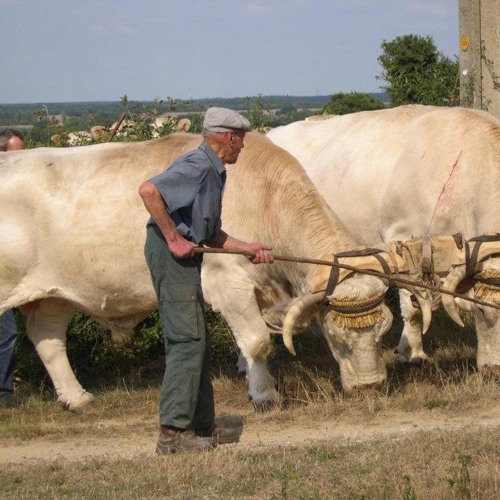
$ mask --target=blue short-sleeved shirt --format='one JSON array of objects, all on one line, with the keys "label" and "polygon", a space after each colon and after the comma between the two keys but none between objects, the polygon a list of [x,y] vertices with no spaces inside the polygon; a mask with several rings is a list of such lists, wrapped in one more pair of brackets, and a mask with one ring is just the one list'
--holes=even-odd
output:
[{"label": "blue short-sleeved shirt", "polygon": [[[213,240],[218,233],[221,227],[222,198],[226,180],[226,170],[222,162],[207,143],[203,142],[197,149],[187,153],[180,157],[163,173],[149,180],[159,191],[166,203],[170,214],[180,234],[187,239],[198,244]],[[148,225],[154,224],[154,220],[150,219]]]}]

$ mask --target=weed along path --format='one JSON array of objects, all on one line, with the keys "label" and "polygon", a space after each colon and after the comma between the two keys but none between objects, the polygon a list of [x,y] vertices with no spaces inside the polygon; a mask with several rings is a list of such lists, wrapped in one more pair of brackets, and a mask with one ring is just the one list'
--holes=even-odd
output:
[{"label": "weed along path", "polygon": [[[297,418],[289,418],[286,411],[277,411],[264,415],[259,415],[248,412],[244,414],[233,411],[226,412],[229,416],[220,418],[222,423],[242,426],[241,442],[225,446],[244,451],[258,450],[268,447],[299,447],[320,444],[349,444],[374,440],[391,440],[404,438],[419,432],[433,431],[442,432],[488,428],[500,428],[500,403],[494,401],[491,405],[483,406],[472,411],[468,408],[463,413],[435,409],[413,413],[394,411],[380,412],[360,419],[352,416],[345,416],[316,419],[302,415]],[[75,416],[69,415],[75,428],[73,433],[64,432],[58,435],[57,429],[51,429],[45,436],[21,440],[16,438],[0,438],[0,464],[32,464],[42,461],[81,461],[94,458],[107,458],[111,459],[132,458],[141,455],[153,455],[157,434],[156,422],[153,418],[146,420],[137,417],[112,420],[97,420],[92,422],[76,423]],[[0,410],[3,413],[17,410]]]}]

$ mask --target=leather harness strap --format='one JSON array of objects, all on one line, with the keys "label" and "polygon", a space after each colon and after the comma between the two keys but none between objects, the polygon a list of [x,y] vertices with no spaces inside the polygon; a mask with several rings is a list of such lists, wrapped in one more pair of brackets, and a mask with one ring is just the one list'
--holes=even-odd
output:
[{"label": "leather harness strap", "polygon": [[432,249],[432,240],[430,236],[424,236],[422,243],[422,272],[424,275],[428,275],[432,276],[434,273],[433,252]]},{"label": "leather harness strap", "polygon": [[[465,258],[466,274],[466,278],[470,278],[474,277],[475,268],[477,264],[477,260],[480,248],[483,242],[487,242],[500,241],[500,234],[493,235],[484,235],[472,238],[466,241],[465,248]],[[478,280],[492,285],[496,284],[489,279],[480,279]],[[471,252],[470,245],[471,242],[474,242],[474,246]]]},{"label": "leather harness strap", "polygon": [[[338,283],[340,273],[339,268],[336,264],[338,264],[338,258],[366,256],[375,255],[383,251],[379,249],[368,248],[358,250],[354,250],[333,254],[333,265],[331,270],[329,280],[327,286],[325,295],[325,299],[333,293]],[[388,274],[391,275],[390,269],[387,267],[389,270]],[[384,271],[387,272],[385,268],[384,267]]]},{"label": "leather harness strap", "polygon": [[386,275],[391,276],[391,269],[385,260],[379,254],[385,251],[382,250],[371,248],[366,248],[366,249],[347,251],[333,254],[333,265],[331,269],[330,275],[325,293],[325,297],[324,302],[337,312],[350,313],[362,312],[370,309],[376,306],[383,300],[383,296],[377,298],[369,303],[356,306],[334,306],[329,302],[328,297],[332,295],[339,281],[340,268],[334,264],[339,264],[338,258],[366,256],[373,256],[378,260]]},{"label": "leather harness strap", "polygon": [[336,312],[344,314],[356,314],[364,312],[372,309],[379,305],[383,301],[385,296],[382,295],[370,301],[362,304],[354,305],[350,306],[344,305],[337,305],[333,303],[329,303],[329,308]]},{"label": "leather harness strap", "polygon": [[329,303],[328,298],[334,291],[338,283],[340,272],[340,268],[334,264],[338,264],[338,259],[336,254],[333,254],[333,259],[334,265],[332,266],[327,286],[325,293],[325,300],[324,298],[325,303]]}]

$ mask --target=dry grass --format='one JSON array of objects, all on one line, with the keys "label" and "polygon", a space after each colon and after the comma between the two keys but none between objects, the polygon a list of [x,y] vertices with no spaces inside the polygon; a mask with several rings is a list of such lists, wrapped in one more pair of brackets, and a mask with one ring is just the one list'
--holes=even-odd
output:
[{"label": "dry grass", "polygon": [[[500,497],[500,444],[497,426],[441,431],[422,431],[358,440],[329,438],[294,445],[234,446],[221,447],[211,453],[158,457],[149,452],[129,458],[89,457],[70,460],[57,459],[19,464],[3,464],[0,471],[1,498],[146,498],[311,499],[334,498],[372,499],[400,498],[405,500],[455,498],[491,499]],[[386,345],[385,356],[388,367],[388,384],[383,392],[366,396],[345,396],[341,390],[338,370],[317,332],[312,331],[298,345],[298,360],[291,360],[278,344],[270,359],[282,399],[279,407],[268,414],[256,414],[247,399],[246,380],[222,373],[214,379],[217,410],[222,417],[239,416],[248,428],[303,429],[326,422],[335,425],[363,424],[397,415],[403,418],[416,415],[446,421],[496,407],[500,401],[500,385],[484,378],[475,370],[473,333],[436,330],[425,340],[432,360],[420,368],[404,368],[396,365],[391,345]],[[95,412],[81,416],[71,414],[56,405],[51,394],[31,392],[22,394],[20,407],[15,410],[0,410],[1,443],[5,446],[20,443],[79,442],[84,445],[89,437],[99,440],[115,436],[132,439],[139,429],[156,430],[157,400],[161,376],[147,386],[133,377],[117,381],[114,389],[93,390],[98,399]]]},{"label": "dry grass", "polygon": [[128,459],[98,458],[67,462],[61,459],[53,461],[20,466],[8,465],[1,469],[2,498],[177,498],[226,498],[230,499],[325,498],[386,498],[421,499],[466,498],[495,499],[500,492],[500,447],[496,430],[450,432],[424,432],[406,438],[344,444],[330,442],[298,447],[270,447],[257,450],[239,451],[237,447],[220,448],[213,452],[194,455],[184,454],[166,457],[144,455]]}]

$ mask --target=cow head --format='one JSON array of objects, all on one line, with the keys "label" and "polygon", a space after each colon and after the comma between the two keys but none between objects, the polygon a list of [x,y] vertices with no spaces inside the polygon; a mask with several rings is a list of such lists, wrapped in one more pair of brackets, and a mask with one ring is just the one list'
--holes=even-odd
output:
[{"label": "cow head", "polygon": [[[292,335],[295,322],[313,305],[317,306],[316,313],[326,339],[334,357],[340,365],[342,384],[346,391],[361,390],[380,387],[386,381],[386,369],[382,358],[381,343],[383,335],[388,331],[392,323],[392,314],[385,304],[384,299],[390,278],[392,258],[387,252],[373,251],[369,249],[361,249],[354,252],[344,253],[341,258],[354,259],[355,266],[337,262],[339,270],[334,281],[339,282],[331,291],[325,292],[327,281],[329,290],[332,279],[330,272],[320,271],[318,266],[310,272],[307,280],[313,290],[319,291],[295,299],[295,303],[289,309],[283,325],[284,342],[290,352],[294,354]],[[422,330],[424,334],[429,327],[432,313],[432,298],[428,292],[417,285],[405,284],[403,280],[398,280],[398,286],[408,289],[418,301],[422,314]]]},{"label": "cow head", "polygon": [[314,305],[317,318],[334,357],[339,364],[343,388],[348,392],[381,387],[386,379],[386,369],[382,356],[381,344],[383,335],[387,332],[392,323],[392,314],[383,301],[387,287],[381,279],[359,274],[355,274],[348,279],[341,282],[336,288],[333,294],[325,300],[324,292],[311,293],[296,299],[294,304],[289,308],[283,327],[284,342],[290,352],[294,354],[292,335],[295,322]]},{"label": "cow head", "polygon": [[339,364],[343,388],[348,392],[373,388],[380,388],[386,380],[386,368],[383,360],[381,346],[383,335],[390,329],[392,322],[392,314],[385,304],[383,299],[388,287],[379,279],[356,274],[339,285],[332,296],[328,297],[328,304],[320,308],[318,315],[319,321],[333,355]]}]

